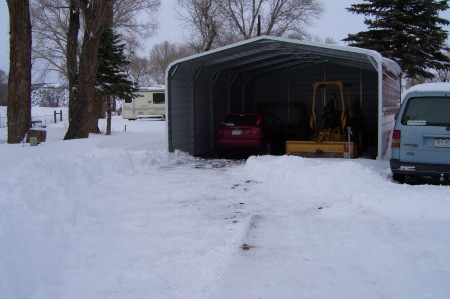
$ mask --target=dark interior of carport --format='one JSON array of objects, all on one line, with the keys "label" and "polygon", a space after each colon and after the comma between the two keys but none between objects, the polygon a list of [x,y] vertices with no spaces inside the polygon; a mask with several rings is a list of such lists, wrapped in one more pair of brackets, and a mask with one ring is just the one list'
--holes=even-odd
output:
[{"label": "dark interior of carport", "polygon": [[[352,84],[350,91],[351,100],[359,99],[362,110],[369,144],[376,148],[377,138],[378,110],[378,78],[377,63],[371,56],[353,51],[331,46],[268,38],[260,38],[249,42],[245,42],[185,59],[172,64],[167,73],[166,91],[167,95],[169,151],[180,150],[195,155],[200,155],[214,151],[214,139],[216,126],[226,114],[232,112],[256,112],[262,110],[273,113],[293,128],[299,120],[298,104],[303,101],[310,116],[313,93],[313,82],[338,80]],[[331,98],[331,93],[338,90],[326,89],[326,96]]]}]

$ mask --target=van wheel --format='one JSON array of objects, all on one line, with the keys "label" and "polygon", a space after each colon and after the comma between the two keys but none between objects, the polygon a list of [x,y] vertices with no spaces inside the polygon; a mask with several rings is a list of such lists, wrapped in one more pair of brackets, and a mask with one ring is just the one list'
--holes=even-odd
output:
[{"label": "van wheel", "polygon": [[401,184],[404,184],[406,180],[406,176],[401,174],[393,174],[393,180]]}]

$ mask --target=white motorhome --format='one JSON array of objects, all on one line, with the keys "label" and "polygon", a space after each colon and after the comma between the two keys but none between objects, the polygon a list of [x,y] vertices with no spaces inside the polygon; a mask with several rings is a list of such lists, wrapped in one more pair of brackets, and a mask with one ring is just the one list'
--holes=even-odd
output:
[{"label": "white motorhome", "polygon": [[156,85],[158,86],[146,87],[141,88],[135,93],[139,96],[133,99],[127,99],[123,100],[122,113],[122,117],[125,119],[134,120],[142,118],[158,118],[165,119],[165,85]]}]

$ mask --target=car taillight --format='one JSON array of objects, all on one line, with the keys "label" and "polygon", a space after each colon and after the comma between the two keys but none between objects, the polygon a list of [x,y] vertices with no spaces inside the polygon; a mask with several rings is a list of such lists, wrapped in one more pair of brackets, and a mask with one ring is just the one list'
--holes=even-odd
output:
[{"label": "car taillight", "polygon": [[261,124],[262,120],[262,116],[258,116],[256,122],[256,124],[259,124],[257,125]]},{"label": "car taillight", "polygon": [[393,131],[392,140],[392,147],[396,147],[396,148],[400,147],[401,131],[399,130],[395,130]]}]

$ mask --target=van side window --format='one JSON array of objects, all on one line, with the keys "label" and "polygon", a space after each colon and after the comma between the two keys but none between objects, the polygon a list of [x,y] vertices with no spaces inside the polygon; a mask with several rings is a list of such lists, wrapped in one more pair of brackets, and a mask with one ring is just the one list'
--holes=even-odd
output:
[{"label": "van side window", "polygon": [[407,104],[401,122],[404,125],[436,126],[450,126],[450,98],[444,97],[427,97],[425,98],[411,98]]},{"label": "van side window", "polygon": [[153,103],[156,104],[164,104],[165,102],[165,98],[164,93],[154,93],[153,96]]}]

